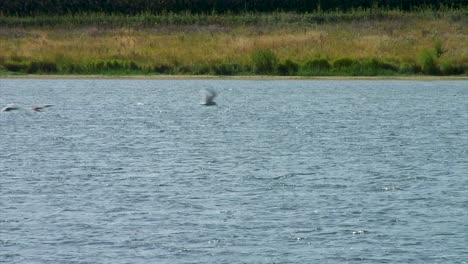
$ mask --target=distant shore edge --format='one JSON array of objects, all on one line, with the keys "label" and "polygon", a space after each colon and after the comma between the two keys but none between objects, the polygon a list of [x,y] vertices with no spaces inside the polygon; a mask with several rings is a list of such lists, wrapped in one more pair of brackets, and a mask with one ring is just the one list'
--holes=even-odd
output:
[{"label": "distant shore edge", "polygon": [[123,75],[119,76],[109,75],[0,75],[0,79],[106,79],[151,80],[273,80],[271,81],[278,80],[402,80],[425,81],[441,81],[445,80],[454,81],[468,81],[468,76],[311,76],[262,76],[264,75],[228,76],[200,75]]}]

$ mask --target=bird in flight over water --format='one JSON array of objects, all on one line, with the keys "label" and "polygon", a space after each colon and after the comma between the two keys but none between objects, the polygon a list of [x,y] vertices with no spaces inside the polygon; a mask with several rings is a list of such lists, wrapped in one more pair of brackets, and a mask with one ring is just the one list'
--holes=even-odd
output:
[{"label": "bird in flight over water", "polygon": [[40,106],[33,106],[32,109],[33,110],[37,112],[39,112],[45,109],[46,108],[52,107],[54,105],[44,105]]},{"label": "bird in flight over water", "polygon": [[13,104],[9,104],[11,105],[8,105],[1,109],[2,112],[7,112],[21,109],[19,107]]},{"label": "bird in flight over water", "polygon": [[[22,109],[24,109],[18,106],[13,104],[10,104],[1,109],[1,112],[8,112]],[[32,106],[32,108],[31,108],[33,111],[40,112],[46,109],[47,108],[51,107],[54,105],[47,104],[46,105]]]},{"label": "bird in flight over water", "polygon": [[214,103],[214,99],[217,95],[218,94],[214,91],[210,89],[205,89],[200,91],[201,97],[201,99],[200,104],[206,106],[213,106],[217,105],[215,101]]}]

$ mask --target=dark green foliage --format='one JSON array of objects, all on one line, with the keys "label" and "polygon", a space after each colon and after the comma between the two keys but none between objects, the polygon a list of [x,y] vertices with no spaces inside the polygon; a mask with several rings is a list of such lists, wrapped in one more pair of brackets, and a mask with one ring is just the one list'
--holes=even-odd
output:
[{"label": "dark green foliage", "polygon": [[441,40],[435,40],[434,43],[434,48],[437,58],[441,57],[445,51],[443,48],[443,45]]},{"label": "dark green foliage", "polygon": [[138,66],[132,61],[123,60],[119,60],[115,59],[116,60],[108,60],[96,61],[92,62],[89,66],[92,68],[96,69],[97,71],[120,70],[138,70]]},{"label": "dark green foliage", "polygon": [[457,65],[450,61],[445,61],[440,64],[440,70],[443,75],[455,75],[468,74],[468,65]]},{"label": "dark green foliage", "polygon": [[213,68],[214,74],[219,75],[235,75],[244,72],[242,65],[235,63],[222,63],[218,65],[214,65]]},{"label": "dark green foliage", "polygon": [[262,49],[254,52],[251,56],[254,70],[255,73],[260,74],[273,74],[275,73],[277,68],[278,60],[277,56],[271,51],[269,50]]},{"label": "dark green foliage", "polygon": [[[213,12],[203,14],[190,12],[190,11],[174,13],[175,12],[165,12],[153,13],[147,12],[135,14],[109,13],[100,12],[69,14],[71,13],[61,14],[57,13],[51,14],[42,14],[26,16],[3,15],[0,8],[0,25],[7,27],[53,27],[57,26],[74,28],[80,26],[90,26],[102,28],[123,27],[133,27],[144,28],[163,27],[167,25],[188,25],[192,26],[211,25],[216,25],[229,27],[237,25],[245,25],[261,27],[275,25],[287,25],[308,26],[311,24],[319,24],[326,23],[377,20],[394,19],[425,18],[433,18],[435,12],[429,9],[422,9],[415,12],[404,12],[397,10],[394,11],[385,9],[374,10],[370,9],[358,9],[347,12],[336,10],[325,12],[298,13],[294,12],[271,12],[267,13],[251,12],[236,13],[232,12],[221,14]],[[466,19],[468,9],[445,9],[440,12],[443,16],[450,17],[453,21]]]},{"label": "dark green foliage", "polygon": [[108,60],[98,60],[85,63],[67,63],[58,65],[54,62],[40,61],[30,62],[23,58],[17,58],[8,60],[0,59],[0,69],[11,72],[35,74],[65,73],[78,74],[156,74],[184,75],[188,74],[195,75],[249,75],[253,73],[271,75],[276,74],[286,76],[300,75],[305,76],[385,76],[401,74],[405,75],[420,74],[420,73],[433,75],[437,74],[448,75],[455,75],[468,74],[468,63],[458,64],[452,61],[443,61],[438,65],[434,51],[426,49],[422,51],[419,57],[419,65],[408,63],[399,64],[386,62],[376,58],[357,60],[349,58],[343,58],[335,61],[332,66],[326,59],[316,59],[308,61],[301,67],[296,61],[288,60],[278,64],[278,58],[271,50],[258,50],[252,54],[252,65],[245,65],[233,62],[221,62],[217,64],[207,65],[162,64],[141,66],[132,61],[116,59]]},{"label": "dark green foliage", "polygon": [[294,0],[287,1],[281,0],[220,0],[216,1],[210,0],[197,0],[193,1],[181,0],[156,1],[154,0],[115,0],[111,1],[69,0],[2,0],[0,3],[0,9],[3,13],[11,15],[54,14],[99,12],[111,13],[134,14],[146,12],[156,13],[165,12],[176,12],[189,11],[195,13],[204,13],[217,12],[221,13],[230,12],[263,12],[282,11],[305,12],[321,11],[362,9],[379,8],[406,10],[412,10],[423,7],[430,7],[436,9],[447,7],[465,7],[468,5],[466,0],[410,0],[406,1],[386,0]]},{"label": "dark green foliage", "polygon": [[340,75],[363,76],[396,75],[401,69],[396,65],[386,62],[380,60],[375,58],[367,59],[360,61],[349,58],[343,58],[335,61],[333,65],[332,72],[334,74]]},{"label": "dark green foliage", "polygon": [[27,73],[54,73],[58,71],[57,65],[53,62],[43,61],[35,61],[30,63],[28,69],[27,68]]},{"label": "dark green foliage", "polygon": [[299,64],[290,60],[286,60],[285,62],[279,64],[277,68],[279,75],[288,76],[292,76],[297,74],[299,69]]},{"label": "dark green foliage", "polygon": [[350,58],[344,58],[336,60],[333,64],[333,67],[337,69],[349,68],[353,67],[357,67],[359,66],[359,62]]},{"label": "dark green foliage", "polygon": [[379,59],[371,58],[373,59],[368,59],[361,62],[360,72],[359,70],[358,74],[361,75],[369,76],[384,75],[388,75],[393,73],[397,73],[400,69],[398,67],[392,64],[378,60]]},{"label": "dark green foliage", "polygon": [[35,73],[54,73],[58,71],[58,67],[57,66],[54,62],[42,61],[35,61],[31,62],[23,61],[8,61],[4,63],[4,65],[5,69],[12,72],[19,72],[32,74]]},{"label": "dark green foliage", "polygon": [[305,75],[315,76],[322,75],[326,75],[328,74],[331,67],[330,62],[329,64],[328,60],[321,58],[323,59],[315,59],[307,61],[303,66],[302,69]]},{"label": "dark green foliage", "polygon": [[171,73],[171,68],[173,67],[169,67],[171,66],[164,64],[160,64],[162,65],[157,65],[153,67],[153,71],[157,73],[163,74],[167,74]]},{"label": "dark green foliage", "polygon": [[183,74],[181,75],[188,74],[193,74],[193,68],[192,66],[184,65],[180,65],[178,66],[173,68],[172,74]]},{"label": "dark green foliage", "polygon": [[399,66],[398,72],[401,74],[409,75],[421,72],[420,66],[408,63],[404,63]]},{"label": "dark green foliage", "polygon": [[63,66],[63,71],[68,73],[87,74],[117,73],[134,72],[138,72],[144,70],[140,67],[133,61],[116,59],[110,60],[99,60],[88,62],[89,63],[77,64],[71,63]]},{"label": "dark green foliage", "polygon": [[131,61],[114,59],[115,60],[108,60],[96,61],[92,62],[87,66],[92,69],[96,70],[97,72],[112,71],[123,71],[127,70],[130,71],[134,71],[139,69],[138,65],[135,62]]},{"label": "dark green foliage", "polygon": [[439,70],[437,66],[436,55],[434,51],[427,49],[423,49],[419,55],[418,59],[421,69],[425,74],[429,74],[433,75],[439,73]]},{"label": "dark green foliage", "polygon": [[198,75],[212,75],[213,73],[213,72],[212,68],[208,65],[195,65],[197,66],[193,66],[191,72],[192,70],[191,74]]},{"label": "dark green foliage", "polygon": [[331,11],[338,10],[345,11],[359,9],[373,9],[378,8],[402,10],[408,11],[423,8],[430,8],[435,10],[446,8],[458,8],[468,6],[468,1],[464,0],[368,0],[294,0],[290,1],[280,0],[195,0],[191,1],[183,0],[170,0],[166,1],[158,0],[114,0],[110,1],[70,0],[1,0],[0,5],[1,13],[9,15],[65,14],[101,12],[111,14],[129,14],[175,12],[210,13],[215,12],[220,13],[233,12],[237,13],[242,12],[262,12],[283,11],[300,12]]},{"label": "dark green foliage", "polygon": [[343,58],[337,60],[333,63],[333,67],[332,71],[334,74],[345,75],[354,75],[352,76],[360,75],[361,67],[360,62],[356,60],[349,58]]},{"label": "dark green foliage", "polygon": [[5,69],[12,72],[27,72],[27,71],[29,67],[29,63],[25,62],[10,61],[6,61],[4,64]]}]

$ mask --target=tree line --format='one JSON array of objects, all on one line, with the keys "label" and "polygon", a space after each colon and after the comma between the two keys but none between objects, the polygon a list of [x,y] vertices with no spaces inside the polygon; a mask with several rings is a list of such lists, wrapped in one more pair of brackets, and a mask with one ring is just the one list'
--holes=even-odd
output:
[{"label": "tree line", "polygon": [[4,15],[22,15],[57,14],[71,14],[95,12],[126,14],[152,13],[156,14],[165,12],[222,13],[230,12],[234,13],[247,12],[272,12],[276,11],[297,12],[337,11],[348,11],[354,9],[372,9],[377,8],[410,11],[420,9],[461,8],[466,8],[468,5],[468,0],[286,0],[168,0],[0,0],[0,13]]}]

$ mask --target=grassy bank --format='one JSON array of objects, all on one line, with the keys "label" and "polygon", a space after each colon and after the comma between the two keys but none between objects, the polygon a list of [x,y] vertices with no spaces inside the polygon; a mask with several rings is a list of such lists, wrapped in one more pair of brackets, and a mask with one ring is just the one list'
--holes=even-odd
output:
[{"label": "grassy bank", "polygon": [[468,10],[447,10],[436,13],[428,9],[415,12],[356,10],[351,12],[297,14],[293,13],[243,14],[210,14],[170,13],[158,15],[144,14],[133,16],[94,14],[72,16],[0,17],[0,74],[23,73],[44,74],[95,74],[118,75],[149,74],[242,75],[356,76],[445,75],[468,75]]}]

